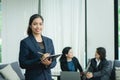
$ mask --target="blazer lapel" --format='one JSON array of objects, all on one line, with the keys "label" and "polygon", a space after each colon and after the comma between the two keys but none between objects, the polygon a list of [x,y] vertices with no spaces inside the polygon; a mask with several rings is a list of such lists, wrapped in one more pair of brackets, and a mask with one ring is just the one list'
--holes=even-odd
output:
[{"label": "blazer lapel", "polygon": [[33,43],[33,44],[38,51],[41,51],[41,49],[38,43],[34,37],[35,36],[31,35],[30,38]]},{"label": "blazer lapel", "polygon": [[42,38],[44,43],[45,51],[46,54],[48,52],[47,41],[47,40],[43,35]]}]

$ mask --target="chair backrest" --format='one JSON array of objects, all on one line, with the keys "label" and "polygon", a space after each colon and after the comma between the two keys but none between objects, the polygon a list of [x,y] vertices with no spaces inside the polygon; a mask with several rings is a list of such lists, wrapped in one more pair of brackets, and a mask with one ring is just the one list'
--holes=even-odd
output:
[{"label": "chair backrest", "polygon": [[110,69],[108,73],[110,76],[110,80],[116,80],[113,78],[115,78],[113,69],[114,61],[110,60],[108,60],[109,66]]},{"label": "chair backrest", "polygon": [[114,63],[114,70],[115,76],[115,80],[120,80],[120,60],[115,60]]},{"label": "chair backrest", "polygon": [[81,80],[80,73],[81,72],[77,72],[67,71],[62,71],[60,74],[60,80]]}]

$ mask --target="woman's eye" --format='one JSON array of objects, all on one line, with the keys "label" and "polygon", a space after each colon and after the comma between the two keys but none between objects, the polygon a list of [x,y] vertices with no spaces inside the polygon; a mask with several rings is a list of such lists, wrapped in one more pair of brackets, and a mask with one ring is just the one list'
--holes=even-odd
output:
[{"label": "woman's eye", "polygon": [[37,23],[33,23],[33,25],[37,25]]},{"label": "woman's eye", "polygon": [[40,23],[40,25],[43,25],[43,23]]}]

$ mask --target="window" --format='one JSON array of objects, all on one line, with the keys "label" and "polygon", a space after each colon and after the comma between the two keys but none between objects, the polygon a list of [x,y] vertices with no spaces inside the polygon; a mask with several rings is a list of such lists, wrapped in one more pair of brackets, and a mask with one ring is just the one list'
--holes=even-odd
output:
[{"label": "window", "polygon": [[[120,4],[118,6],[118,37],[119,41],[118,39],[119,43],[119,47],[118,45],[119,48],[119,50],[118,53],[119,51],[118,57],[119,55],[118,59],[120,60]],[[120,3],[120,0],[118,0],[119,2]]]},{"label": "window", "polygon": [[114,30],[115,34],[115,43],[114,41],[115,45],[115,59],[120,60],[120,0],[114,0],[114,12],[115,10],[114,14],[115,12],[114,18],[115,16],[114,20],[115,26],[114,24],[115,28],[115,32]]},{"label": "window", "polygon": [[1,8],[1,0],[0,1],[0,63],[1,61],[1,32],[2,22],[2,18],[1,11],[2,13]]}]

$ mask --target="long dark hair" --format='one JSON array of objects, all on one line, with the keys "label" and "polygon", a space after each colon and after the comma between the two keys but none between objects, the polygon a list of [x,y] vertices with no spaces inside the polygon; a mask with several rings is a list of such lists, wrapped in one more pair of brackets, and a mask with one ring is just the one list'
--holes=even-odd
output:
[{"label": "long dark hair", "polygon": [[104,47],[98,47],[96,50],[96,52],[100,55],[100,59],[103,60],[107,59],[106,58],[106,51]]},{"label": "long dark hair", "polygon": [[66,62],[67,61],[66,54],[68,54],[69,50],[73,48],[70,47],[65,47],[62,51],[62,56],[61,56],[59,61],[62,62]]},{"label": "long dark hair", "polygon": [[34,14],[30,17],[29,22],[27,32],[28,35],[31,35],[32,34],[32,30],[31,27],[30,27],[34,19],[39,18],[41,18],[42,22],[44,22],[44,20],[42,16],[38,14]]}]

